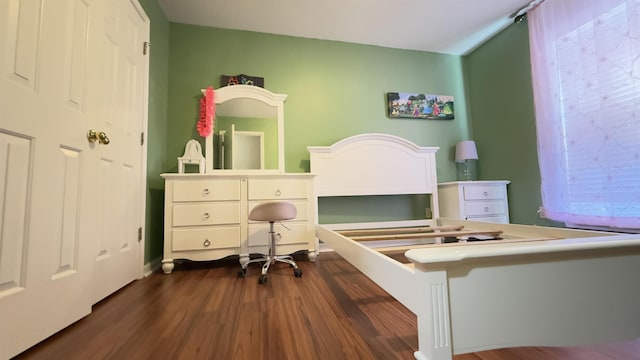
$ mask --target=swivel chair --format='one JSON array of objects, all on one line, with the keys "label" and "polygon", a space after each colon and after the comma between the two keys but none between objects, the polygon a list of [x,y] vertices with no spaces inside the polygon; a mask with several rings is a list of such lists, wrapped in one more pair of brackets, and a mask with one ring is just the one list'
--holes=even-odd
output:
[{"label": "swivel chair", "polygon": [[276,255],[276,234],[274,228],[274,222],[288,220],[296,218],[297,213],[296,207],[292,203],[283,201],[271,201],[262,203],[253,208],[249,214],[249,219],[255,221],[265,221],[269,222],[269,254],[260,258],[252,259],[242,265],[239,275],[245,277],[248,264],[256,262],[264,262],[261,274],[258,279],[259,284],[265,284],[267,280],[267,273],[271,264],[277,262],[281,262],[288,263],[294,270],[294,277],[302,277],[302,272],[298,267],[296,263],[290,255]]}]

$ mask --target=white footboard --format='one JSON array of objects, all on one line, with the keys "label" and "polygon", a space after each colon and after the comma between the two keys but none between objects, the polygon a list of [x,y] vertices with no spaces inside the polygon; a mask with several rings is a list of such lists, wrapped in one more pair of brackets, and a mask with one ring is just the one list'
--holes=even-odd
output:
[{"label": "white footboard", "polygon": [[517,346],[569,346],[635,338],[640,336],[640,240],[637,235],[545,241],[533,244],[519,243],[492,246],[425,249],[410,250],[405,254],[415,265],[417,288],[415,296],[421,299],[416,312],[418,322],[419,350],[414,354],[417,359],[434,360],[451,359],[454,354]]}]

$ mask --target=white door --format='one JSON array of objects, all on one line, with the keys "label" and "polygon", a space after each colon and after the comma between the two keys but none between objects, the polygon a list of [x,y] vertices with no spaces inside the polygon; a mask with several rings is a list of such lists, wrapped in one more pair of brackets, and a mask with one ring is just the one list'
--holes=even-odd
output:
[{"label": "white door", "polygon": [[[103,84],[106,66],[104,37],[106,6],[113,0],[2,0],[0,6],[0,179],[0,358],[10,358],[88,314],[96,298],[92,293],[97,254],[100,248],[98,233],[102,223],[103,165],[122,144],[113,142],[108,145],[87,141],[87,130],[103,127],[106,120],[104,98],[109,96]],[[128,188],[129,182],[119,182],[121,188],[112,191],[131,193],[139,199],[129,212],[139,215],[141,178],[139,172],[135,187]],[[116,123],[112,132],[120,137],[122,123]],[[122,224],[111,223],[114,227],[123,228]]]},{"label": "white door", "polygon": [[142,181],[145,171],[141,135],[147,124],[142,120],[146,117],[148,58],[143,52],[143,45],[149,35],[148,19],[137,3],[127,0],[108,0],[107,4],[105,30],[101,39],[105,49],[104,58],[106,67],[100,75],[100,82],[105,92],[100,105],[104,110],[98,120],[97,131],[105,133],[110,143],[99,147],[99,178],[95,195],[99,200],[99,221],[95,235],[99,245],[94,256],[95,263],[92,298],[95,303],[142,275],[141,258],[143,249],[139,246],[139,237],[144,218],[141,197],[145,194]]}]

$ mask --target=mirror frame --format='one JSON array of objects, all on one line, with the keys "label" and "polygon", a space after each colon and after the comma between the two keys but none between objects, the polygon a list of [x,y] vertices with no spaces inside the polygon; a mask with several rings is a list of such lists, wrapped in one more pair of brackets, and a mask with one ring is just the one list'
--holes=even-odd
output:
[{"label": "mirror frame", "polygon": [[[252,99],[260,102],[264,104],[263,110],[269,107],[275,108],[278,133],[277,139],[278,145],[278,169],[244,170],[237,170],[243,172],[272,172],[285,173],[284,140],[284,102],[287,98],[287,94],[277,94],[263,88],[257,86],[247,85],[232,85],[218,88],[214,90],[214,100],[216,107],[228,101],[239,99]],[[215,131],[205,139],[205,152],[206,172],[210,173],[223,170],[226,174],[234,169],[213,169],[214,157],[213,138]],[[255,112],[261,112],[261,109],[255,108]],[[265,110],[263,114],[267,113],[274,110]],[[220,114],[220,115],[230,116],[233,114]],[[250,108],[245,110],[252,112]],[[219,114],[216,108],[216,115]],[[206,89],[201,91],[205,93]]]}]

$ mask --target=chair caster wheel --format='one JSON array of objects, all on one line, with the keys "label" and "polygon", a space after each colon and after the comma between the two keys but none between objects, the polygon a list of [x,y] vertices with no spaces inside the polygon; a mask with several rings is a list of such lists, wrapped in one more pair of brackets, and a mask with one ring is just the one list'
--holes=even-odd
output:
[{"label": "chair caster wheel", "polygon": [[240,269],[242,270],[238,271],[238,277],[245,277],[246,275],[247,270],[245,269]]},{"label": "chair caster wheel", "polygon": [[301,277],[302,275],[302,271],[298,269],[295,269],[294,272],[294,276],[297,277]]},{"label": "chair caster wheel", "polygon": [[260,275],[258,279],[258,283],[261,284],[265,284],[267,280],[267,279],[266,275]]}]

